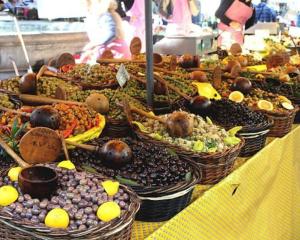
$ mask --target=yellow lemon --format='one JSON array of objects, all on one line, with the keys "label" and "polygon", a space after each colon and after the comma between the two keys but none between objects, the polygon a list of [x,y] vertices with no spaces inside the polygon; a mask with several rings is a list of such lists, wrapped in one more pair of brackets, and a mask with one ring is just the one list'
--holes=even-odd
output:
[{"label": "yellow lemon", "polygon": [[75,169],[75,165],[69,160],[64,160],[66,161],[61,161],[58,165],[58,167],[65,168],[71,170]]},{"label": "yellow lemon", "polygon": [[2,186],[0,189],[0,206],[7,206],[13,203],[18,199],[19,195],[17,191],[13,186],[7,185],[6,186]]},{"label": "yellow lemon", "polygon": [[285,109],[289,110],[293,110],[294,108],[294,106],[290,103],[286,102],[282,102],[281,104]]},{"label": "yellow lemon", "polygon": [[281,103],[287,102],[286,103],[292,104],[292,103],[287,97],[283,96],[279,96],[278,98]]},{"label": "yellow lemon", "polygon": [[229,96],[229,100],[234,101],[232,102],[240,103],[244,100],[244,96],[242,92],[238,91],[234,91],[232,92],[231,92]]},{"label": "yellow lemon", "polygon": [[59,208],[56,208],[52,210],[46,215],[45,221],[45,225],[50,228],[60,228],[64,229],[68,227],[69,223],[69,216],[67,212],[63,209]]},{"label": "yellow lemon", "polygon": [[109,196],[114,196],[119,190],[119,182],[114,182],[110,180],[109,180],[102,182],[102,185],[104,189]]},{"label": "yellow lemon", "polygon": [[205,145],[202,141],[198,140],[198,142],[197,140],[193,146],[193,150],[198,152],[202,152],[205,146]]},{"label": "yellow lemon", "polygon": [[21,172],[22,168],[20,167],[13,167],[15,168],[11,168],[8,173],[8,177],[9,177],[11,181],[18,181],[18,177],[20,172]]},{"label": "yellow lemon", "polygon": [[259,101],[258,101],[257,105],[259,108],[260,109],[270,111],[272,111],[274,108],[273,104],[270,102],[265,100],[261,100]]},{"label": "yellow lemon", "polygon": [[98,208],[97,213],[98,218],[102,221],[107,222],[108,222],[120,216],[121,214],[121,210],[119,205],[115,202],[109,201],[111,202],[106,202],[104,203]]}]

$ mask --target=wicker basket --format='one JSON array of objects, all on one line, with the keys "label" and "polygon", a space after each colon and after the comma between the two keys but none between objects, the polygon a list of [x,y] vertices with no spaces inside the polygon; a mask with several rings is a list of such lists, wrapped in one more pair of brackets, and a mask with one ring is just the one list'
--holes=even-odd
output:
[{"label": "wicker basket", "polygon": [[260,111],[267,115],[269,119],[273,121],[273,125],[270,130],[268,134],[269,137],[282,137],[284,136],[291,131],[294,121],[296,114],[297,113],[299,109],[297,105],[294,110],[286,112],[287,113],[282,114],[269,112],[268,111],[264,111],[258,110]]},{"label": "wicker basket", "polygon": [[102,136],[106,136],[110,137],[119,138],[128,136],[128,134],[132,131],[127,121],[118,120],[107,118],[106,121],[107,124],[106,125],[103,132]]},{"label": "wicker basket", "polygon": [[[129,194],[131,201],[129,208],[125,214],[120,218],[112,221],[108,224],[102,225],[97,226],[84,231],[67,231],[51,229],[44,227],[36,227],[21,220],[13,219],[9,213],[4,210],[0,211],[0,229],[1,239],[14,240],[63,240],[65,239],[72,240],[70,239],[87,240],[101,239],[106,240],[120,240],[118,239],[130,240],[131,236],[131,232],[133,221],[138,210],[140,206],[140,201],[135,194],[127,186],[121,185],[125,192]],[[7,175],[7,170],[0,173],[1,176]],[[99,179],[103,179],[103,177],[99,175]]]},{"label": "wicker basket", "polygon": [[145,141],[162,146],[168,147],[177,153],[180,157],[194,161],[199,166],[201,173],[201,177],[200,184],[214,184],[218,182],[228,175],[231,171],[234,164],[234,161],[238,156],[245,142],[242,138],[241,142],[237,145],[223,152],[213,153],[196,153],[168,143],[156,140],[136,129],[136,134],[141,140]]},{"label": "wicker basket", "polygon": [[193,190],[196,184],[200,182],[202,178],[202,174],[200,169],[198,165],[192,161],[186,159],[190,164],[192,168],[192,175],[191,179],[184,182],[180,182],[176,184],[171,186],[159,187],[141,187],[133,186],[132,188],[138,195],[141,200],[142,200],[140,209],[136,216],[137,220],[149,222],[159,222],[168,220],[174,216],[186,207],[190,202]]}]

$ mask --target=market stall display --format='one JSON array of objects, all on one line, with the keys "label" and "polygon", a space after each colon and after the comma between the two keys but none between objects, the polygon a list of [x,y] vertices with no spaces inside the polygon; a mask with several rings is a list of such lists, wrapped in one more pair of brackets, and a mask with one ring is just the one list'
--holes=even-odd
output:
[{"label": "market stall display", "polygon": [[[38,154],[33,154],[29,148],[40,150],[31,134],[42,133],[41,126],[53,133],[51,139],[57,139],[57,151],[46,166],[57,172],[58,190],[46,201],[29,195],[20,183],[10,177],[17,174],[12,166],[14,162],[7,155],[6,148],[1,149],[1,164],[0,195],[2,187],[10,185],[18,196],[15,201],[0,208],[0,232],[11,234],[16,230],[15,236],[24,239],[49,237],[53,239],[76,238],[92,239],[101,233],[105,239],[128,239],[135,214],[137,220],[155,222],[168,220],[188,206],[196,184],[214,185],[231,173],[238,156],[250,157],[264,149],[267,136],[282,137],[289,133],[299,108],[299,58],[289,55],[281,44],[267,39],[267,47],[262,58],[252,53],[243,54],[243,49],[237,44],[228,51],[218,51],[220,56],[202,60],[196,55],[170,56],[154,55],[154,108],[147,107],[145,55],[138,51],[131,60],[105,58],[99,59],[97,64],[61,64],[57,70],[45,65],[37,74],[27,74],[0,82],[1,138],[19,156],[28,163],[42,162]],[[65,230],[53,230],[45,216],[58,208],[64,209],[63,215],[70,220]],[[106,222],[108,216],[97,212],[106,203],[116,211],[116,219]],[[139,204],[135,193],[141,201],[141,207],[138,212]],[[45,137],[45,142],[52,142]]]}]

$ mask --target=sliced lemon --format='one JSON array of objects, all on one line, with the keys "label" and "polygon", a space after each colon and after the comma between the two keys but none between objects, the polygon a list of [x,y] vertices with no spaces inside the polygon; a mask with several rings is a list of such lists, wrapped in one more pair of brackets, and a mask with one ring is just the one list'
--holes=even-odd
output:
[{"label": "sliced lemon", "polygon": [[238,91],[234,91],[232,92],[231,92],[229,96],[229,100],[234,101],[232,102],[240,103],[244,100],[244,96],[242,92]]},{"label": "sliced lemon", "polygon": [[286,97],[281,95],[281,96],[278,97],[279,101],[282,103],[286,102],[287,103],[292,104],[292,102]]},{"label": "sliced lemon", "polygon": [[114,196],[119,190],[119,184],[120,186],[119,182],[108,180],[103,182],[102,181],[102,185],[106,193],[110,196]]},{"label": "sliced lemon", "polygon": [[13,186],[7,185],[6,186],[2,186],[0,189],[0,206],[7,206],[13,203],[18,199],[19,195],[17,191]]},{"label": "sliced lemon", "polygon": [[18,177],[20,173],[22,170],[22,168],[20,167],[13,167],[15,168],[11,168],[8,173],[8,177],[9,177],[11,181],[18,181]]},{"label": "sliced lemon", "polygon": [[98,209],[97,212],[97,216],[100,220],[104,222],[108,222],[120,216],[121,214],[121,210],[119,205],[115,202],[114,202],[111,201],[103,203]]},{"label": "sliced lemon", "polygon": [[272,111],[274,108],[273,104],[270,102],[266,100],[261,100],[259,101],[258,101],[257,105],[259,109],[265,110],[268,111]]},{"label": "sliced lemon", "polygon": [[283,107],[288,110],[293,110],[294,108],[294,107],[291,103],[285,102],[283,102],[281,103],[282,107]]},{"label": "sliced lemon", "polygon": [[64,160],[66,161],[61,161],[58,165],[58,167],[63,168],[70,170],[71,170],[75,169],[75,165],[69,160]]},{"label": "sliced lemon", "polygon": [[205,144],[201,141],[199,140],[195,142],[193,146],[193,150],[198,152],[202,152],[205,146]]},{"label": "sliced lemon", "polygon": [[67,212],[63,209],[59,208],[56,208],[52,210],[46,215],[45,221],[45,225],[48,227],[53,228],[59,228],[64,229],[68,227],[69,223],[69,216]]}]

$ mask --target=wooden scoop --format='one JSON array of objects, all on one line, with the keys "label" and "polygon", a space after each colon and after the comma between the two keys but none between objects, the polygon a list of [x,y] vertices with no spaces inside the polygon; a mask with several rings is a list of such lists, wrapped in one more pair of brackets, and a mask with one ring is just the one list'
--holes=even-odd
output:
[{"label": "wooden scoop", "polygon": [[135,37],[131,40],[130,47],[130,51],[133,57],[134,56],[139,55],[141,53],[142,45],[141,39],[139,37]]},{"label": "wooden scoop", "polygon": [[182,97],[186,100],[188,101],[190,110],[195,113],[198,113],[201,108],[202,110],[203,102],[206,101],[210,101],[202,96],[197,96],[193,97],[189,96],[181,91],[180,89],[174,86],[163,79],[157,74],[154,74],[155,78],[159,81],[160,81],[167,86],[167,88],[172,90]]},{"label": "wooden scoop", "polygon": [[60,136],[53,130],[48,128],[42,127],[38,127],[32,129],[24,135],[20,141],[19,147],[20,153],[22,157],[26,162],[30,164],[45,163],[49,163],[55,161],[59,155],[61,151],[62,147],[62,142]]},{"label": "wooden scoop", "polygon": [[[145,65],[146,61],[144,60],[134,59],[128,60],[130,59],[109,59],[99,58],[101,59],[97,59],[97,63],[102,64],[110,64],[131,63],[135,63],[139,64],[140,63],[144,63]],[[153,56],[154,64],[159,65],[163,62],[162,56],[154,52]]]},{"label": "wooden scoop", "polygon": [[129,122],[132,122],[131,111],[148,118],[156,120],[162,123],[166,128],[166,129],[171,136],[176,137],[186,137],[191,135],[193,131],[194,121],[186,112],[174,112],[167,117],[169,118],[166,119],[153,115],[135,107],[130,105],[127,99],[123,99],[123,105],[124,111],[127,117]]},{"label": "wooden scoop", "polygon": [[0,145],[3,149],[9,156],[13,158],[16,163],[23,168],[31,166],[27,163],[14,152],[10,147],[3,139],[0,135]]},{"label": "wooden scoop", "polygon": [[49,70],[48,68],[49,67],[45,65],[41,67],[37,75],[36,79],[39,80],[42,76],[46,76],[59,78],[67,81],[74,81],[75,79],[71,77],[68,77],[62,74],[57,73]]},{"label": "wooden scoop", "polygon": [[[158,95],[163,95],[167,94],[168,90],[167,92],[167,88],[163,83],[156,81],[154,83],[154,93]],[[131,79],[135,80],[145,85],[146,87],[146,80],[139,77],[133,76],[135,75],[130,75]]]}]

